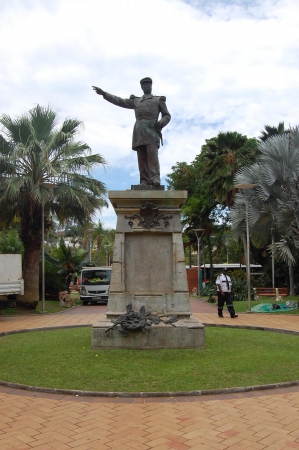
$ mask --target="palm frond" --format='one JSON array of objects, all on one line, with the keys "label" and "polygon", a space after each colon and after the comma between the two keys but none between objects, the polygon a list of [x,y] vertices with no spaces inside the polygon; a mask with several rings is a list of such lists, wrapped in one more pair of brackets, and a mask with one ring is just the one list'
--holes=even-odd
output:
[{"label": "palm frond", "polygon": [[275,259],[283,261],[287,263],[289,263],[293,264],[295,261],[292,250],[291,249],[290,242],[287,238],[283,238],[278,242],[276,242],[272,244],[268,247]]},{"label": "palm frond", "polygon": [[50,106],[44,107],[39,105],[35,105],[37,106],[29,111],[30,122],[33,132],[35,139],[40,142],[44,141],[46,142],[50,134],[54,128],[58,123],[58,118],[57,113],[50,108]]}]

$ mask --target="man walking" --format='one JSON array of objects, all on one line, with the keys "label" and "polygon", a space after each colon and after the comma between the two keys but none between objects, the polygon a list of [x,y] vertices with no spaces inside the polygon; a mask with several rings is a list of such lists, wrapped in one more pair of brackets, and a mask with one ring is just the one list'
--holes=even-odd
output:
[{"label": "man walking", "polygon": [[[140,174],[140,185],[149,185],[160,186],[160,168],[158,156],[158,151],[161,141],[163,146],[161,129],[168,124],[171,118],[166,105],[166,97],[162,96],[154,96],[152,93],[152,79],[148,77],[141,79],[140,83],[144,94],[141,98],[131,95],[129,99],[125,99],[115,96],[104,91],[100,87],[93,86],[93,88],[98,95],[102,95],[105,100],[117,106],[129,109],[134,109],[136,120],[133,131],[132,145],[132,149],[137,152],[139,170]],[[159,121],[160,112],[161,117]]]},{"label": "man walking", "polygon": [[225,302],[229,311],[231,318],[237,318],[238,316],[235,312],[233,305],[231,289],[232,289],[232,284],[231,279],[228,275],[228,269],[223,267],[223,272],[217,277],[216,282],[217,287],[218,307],[218,316],[223,318],[223,307]]}]

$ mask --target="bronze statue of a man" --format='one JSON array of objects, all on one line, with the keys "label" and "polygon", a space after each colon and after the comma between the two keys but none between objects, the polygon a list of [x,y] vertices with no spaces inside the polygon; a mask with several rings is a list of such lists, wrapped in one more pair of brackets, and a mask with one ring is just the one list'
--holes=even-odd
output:
[{"label": "bronze statue of a man", "polygon": [[[160,168],[158,156],[158,151],[161,139],[163,145],[161,129],[167,125],[171,118],[165,102],[166,98],[163,96],[154,96],[152,93],[152,79],[148,77],[141,79],[140,83],[144,94],[141,98],[131,95],[129,99],[124,99],[110,94],[95,86],[93,88],[97,94],[102,95],[104,99],[117,106],[129,109],[135,109],[136,120],[133,131],[132,144],[132,149],[137,151],[138,162],[140,175],[140,184],[145,185],[149,185],[160,186]],[[160,112],[162,118],[158,121]]]}]

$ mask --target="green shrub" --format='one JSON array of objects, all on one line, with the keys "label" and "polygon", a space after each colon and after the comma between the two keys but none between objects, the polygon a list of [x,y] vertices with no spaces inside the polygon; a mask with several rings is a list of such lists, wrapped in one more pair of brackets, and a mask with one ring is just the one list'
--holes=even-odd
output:
[{"label": "green shrub", "polygon": [[[66,284],[62,282],[61,277],[59,273],[60,266],[50,261],[45,260],[45,292],[46,298],[49,298],[57,300],[59,299],[58,296],[59,292],[66,290]],[[41,292],[41,279],[42,271],[40,266],[40,294]]]},{"label": "green shrub", "polygon": [[18,230],[14,229],[12,229],[0,233],[0,253],[3,254],[22,254],[23,256],[24,251],[24,247],[22,242],[19,236]]},{"label": "green shrub", "polygon": [[208,298],[208,302],[211,303],[215,303],[217,299],[217,289],[215,284],[208,283],[203,289],[201,293],[202,296],[207,296]]},{"label": "green shrub", "polygon": [[233,278],[232,276],[232,287],[233,297],[234,301],[243,301],[247,299],[248,294],[247,281],[241,278]]},{"label": "green shrub", "polygon": [[234,271],[233,270],[232,276],[235,280],[238,279],[245,281],[246,279],[246,272],[241,269],[239,269]]}]

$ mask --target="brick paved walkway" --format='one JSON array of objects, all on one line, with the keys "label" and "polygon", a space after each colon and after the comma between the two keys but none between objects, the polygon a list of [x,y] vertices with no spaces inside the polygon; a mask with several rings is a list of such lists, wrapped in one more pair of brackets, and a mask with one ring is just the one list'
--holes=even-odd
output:
[{"label": "brick paved walkway", "polygon": [[[0,391],[0,450],[25,450],[29,449],[42,450],[54,449],[58,450],[71,449],[87,450],[91,449],[106,450],[114,449],[125,450],[137,449],[176,450],[198,449],[203,450],[261,450],[265,449],[278,450],[299,449],[299,386],[289,388],[233,394],[199,397],[141,398],[122,398],[76,397],[15,390],[1,386]],[[90,325],[105,310],[101,307],[82,307],[59,314],[39,316],[0,317],[0,332],[58,326]],[[299,316],[291,316],[256,314],[242,314],[236,319],[218,319],[215,308],[196,300],[191,300],[192,309],[197,317],[204,323],[212,325],[249,326],[290,331],[299,333]]]}]

